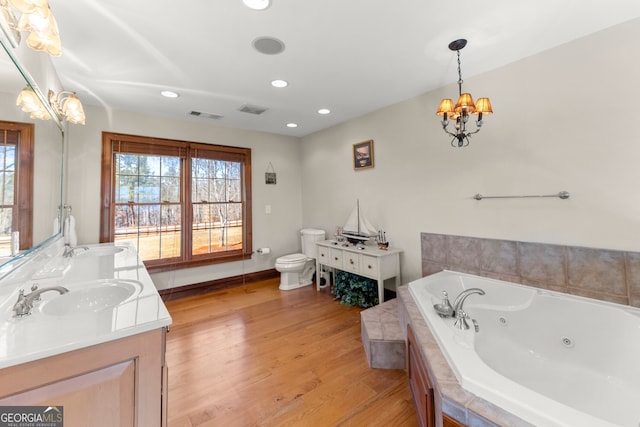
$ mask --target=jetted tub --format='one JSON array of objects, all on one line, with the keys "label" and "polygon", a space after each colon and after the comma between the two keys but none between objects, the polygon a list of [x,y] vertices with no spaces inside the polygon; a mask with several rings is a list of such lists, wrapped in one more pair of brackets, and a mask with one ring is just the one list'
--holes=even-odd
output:
[{"label": "jetted tub", "polygon": [[[408,288],[462,387],[472,393],[537,426],[598,427],[629,426],[638,427],[640,423],[640,309],[545,290],[451,271],[444,271],[409,283]],[[440,318],[432,306],[442,301],[442,290],[447,291],[452,305],[459,292],[471,288],[479,288],[485,291],[485,295],[472,294],[464,302],[464,310],[480,327],[475,333],[472,321],[470,330],[462,331],[453,326],[454,318]]]}]

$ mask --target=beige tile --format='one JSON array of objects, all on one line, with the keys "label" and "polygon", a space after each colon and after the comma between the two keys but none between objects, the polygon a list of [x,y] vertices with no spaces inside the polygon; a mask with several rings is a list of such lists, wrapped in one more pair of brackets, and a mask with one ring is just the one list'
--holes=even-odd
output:
[{"label": "beige tile", "polygon": [[447,264],[449,265],[457,271],[463,271],[459,269],[463,267],[465,272],[474,271],[478,271],[480,268],[480,239],[471,237],[453,236],[447,236]]},{"label": "beige tile", "polygon": [[629,287],[629,292],[632,294],[636,294],[640,295],[640,253],[636,252],[628,252],[624,255],[626,255],[627,278],[627,282]]},{"label": "beige tile", "polygon": [[480,269],[489,272],[514,276],[518,275],[517,252],[517,242],[511,241],[491,239],[479,239],[479,246],[480,252],[479,257]]},{"label": "beige tile", "polygon": [[443,264],[428,261],[422,260],[422,277],[437,273],[438,272],[444,270],[446,266]]},{"label": "beige tile", "polygon": [[588,248],[574,247],[568,247],[567,251],[568,257],[568,283],[569,287],[592,291],[610,295],[627,296],[625,273],[624,253],[619,251],[614,251]]},{"label": "beige tile", "polygon": [[446,236],[438,234],[422,233],[421,234],[422,261],[430,261],[440,263],[446,263]]},{"label": "beige tile", "polygon": [[528,283],[545,284],[546,287],[555,287],[564,288],[566,285],[566,252],[564,246],[535,243],[528,243],[520,242],[518,245],[519,254],[520,274],[523,278],[522,283]]}]

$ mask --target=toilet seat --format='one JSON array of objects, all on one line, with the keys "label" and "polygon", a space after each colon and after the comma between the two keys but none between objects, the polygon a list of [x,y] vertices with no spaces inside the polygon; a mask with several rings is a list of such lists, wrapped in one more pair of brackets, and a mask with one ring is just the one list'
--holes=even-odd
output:
[{"label": "toilet seat", "polygon": [[278,258],[275,263],[282,264],[288,264],[299,263],[302,261],[306,261],[307,257],[306,255],[299,253],[295,253],[297,254],[292,254],[283,256]]}]

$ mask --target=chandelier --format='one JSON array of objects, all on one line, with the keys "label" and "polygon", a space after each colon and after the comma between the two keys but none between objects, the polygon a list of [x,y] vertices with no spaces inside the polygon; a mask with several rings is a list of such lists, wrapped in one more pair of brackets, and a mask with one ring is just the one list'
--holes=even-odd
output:
[{"label": "chandelier", "polygon": [[[489,98],[479,98],[474,104],[471,94],[462,92],[462,85],[463,81],[461,75],[460,50],[464,48],[467,43],[467,39],[459,39],[452,42],[448,45],[449,49],[457,52],[459,97],[457,102],[454,107],[452,99],[442,99],[437,110],[436,114],[442,118],[441,124],[444,132],[453,137],[451,141],[451,147],[464,147],[469,145],[469,137],[473,134],[478,133],[483,123],[482,119],[484,114],[492,114],[492,108]],[[476,129],[472,131],[466,129],[466,125],[471,114],[477,115],[476,125]],[[455,129],[449,131],[448,126],[450,120],[455,122]]]}]

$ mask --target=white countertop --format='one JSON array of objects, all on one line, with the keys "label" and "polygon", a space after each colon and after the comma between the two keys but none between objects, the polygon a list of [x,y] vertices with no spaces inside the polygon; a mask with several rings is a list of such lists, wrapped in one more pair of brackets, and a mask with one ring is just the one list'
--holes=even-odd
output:
[{"label": "white countertop", "polygon": [[[157,329],[169,325],[171,318],[142,262],[138,258],[135,248],[131,246],[119,246],[125,249],[118,253],[98,256],[83,256],[81,249],[73,258],[61,258],[61,247],[55,256],[49,255],[41,256],[38,264],[26,270],[28,274],[15,272],[0,281],[0,368],[7,367]],[[97,311],[74,312],[68,315],[54,315],[43,312],[45,304],[60,295],[54,291],[42,293],[42,302],[34,306],[31,315],[20,318],[13,317],[13,307],[18,297],[19,290],[23,289],[27,295],[32,285],[37,283],[40,289],[50,286],[62,286],[72,291],[82,289],[95,280],[118,279],[136,284],[136,292],[117,306]],[[89,245],[93,248],[113,245]]]}]

